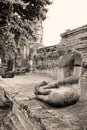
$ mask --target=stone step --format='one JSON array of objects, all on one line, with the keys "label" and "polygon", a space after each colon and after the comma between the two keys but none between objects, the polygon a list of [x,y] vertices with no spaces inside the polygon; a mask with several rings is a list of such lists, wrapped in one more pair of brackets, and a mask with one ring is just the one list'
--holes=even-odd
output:
[{"label": "stone step", "polygon": [[86,76],[82,76],[81,79],[82,81],[86,81],[87,80]]},{"label": "stone step", "polygon": [[87,72],[85,72],[82,77],[83,77],[87,76]]},{"label": "stone step", "polygon": [[5,129],[3,130],[18,130],[16,125],[13,120],[12,120],[10,116],[8,116],[6,122],[5,120],[4,125]]},{"label": "stone step", "polygon": [[34,126],[28,118],[26,117],[25,116],[21,110],[20,110],[19,106],[15,103],[14,102],[13,110],[7,117],[4,122],[5,122],[5,130],[35,130],[35,127]]},{"label": "stone step", "polygon": [[5,130],[3,126],[0,126],[0,130]]},{"label": "stone step", "polygon": [[[14,124],[17,128],[17,130],[21,130],[25,129],[26,130],[25,125],[26,124],[22,124],[23,120],[22,122],[23,119],[20,120],[18,116],[18,114],[17,116],[15,112],[15,114],[13,113],[10,118]],[[24,125],[24,126],[23,127],[23,125]]]},{"label": "stone step", "polygon": [[81,79],[86,79],[87,76],[85,75],[81,77],[83,78]]},{"label": "stone step", "polygon": [[83,78],[82,80],[81,78],[81,82],[87,82],[87,79],[86,78]]},{"label": "stone step", "polygon": [[86,77],[87,75],[87,74],[84,74],[83,77]]},{"label": "stone step", "polygon": [[23,123],[23,119],[24,121],[23,117],[21,120],[18,114],[17,116],[16,113],[12,113],[10,116],[9,115],[7,120],[9,120],[5,122],[5,124],[6,130],[28,130],[29,128],[30,127],[26,128],[26,123]]},{"label": "stone step", "polygon": [[86,75],[87,75],[87,73],[86,71],[83,75],[83,76]]},{"label": "stone step", "polygon": [[[22,124],[21,128],[23,125],[24,129],[23,127],[24,130],[30,130],[28,129],[33,130],[34,130],[34,126],[33,125],[30,121],[30,120],[26,118],[22,112],[23,111],[20,111],[19,105],[15,104],[14,105],[13,111],[16,115],[16,119],[17,117],[20,123],[21,124]],[[17,121],[15,119],[15,117],[13,117],[15,121],[16,124]],[[18,129],[21,130],[22,130],[22,129]]]}]

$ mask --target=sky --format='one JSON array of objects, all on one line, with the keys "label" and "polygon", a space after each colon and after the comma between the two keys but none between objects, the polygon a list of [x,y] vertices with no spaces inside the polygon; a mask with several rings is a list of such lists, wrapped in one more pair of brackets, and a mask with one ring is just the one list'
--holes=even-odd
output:
[{"label": "sky", "polygon": [[49,46],[57,44],[59,44],[61,39],[60,34],[65,32],[68,29],[74,29],[76,28],[87,24],[87,0],[53,0],[53,4],[48,7],[49,10],[47,14],[47,18],[43,23],[43,42],[44,46]]}]

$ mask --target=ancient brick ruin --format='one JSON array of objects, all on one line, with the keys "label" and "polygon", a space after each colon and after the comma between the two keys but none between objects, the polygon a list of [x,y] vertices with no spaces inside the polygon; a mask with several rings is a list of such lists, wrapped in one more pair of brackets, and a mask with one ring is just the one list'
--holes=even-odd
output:
[{"label": "ancient brick ruin", "polygon": [[61,34],[61,44],[60,42],[61,46],[62,47],[69,48],[73,48],[78,50],[82,52],[83,54],[84,62],[87,62],[87,50],[86,52],[87,46],[87,25],[71,30],[68,30],[64,33]]},{"label": "ancient brick ruin", "polygon": [[60,56],[63,55],[65,50],[71,48],[73,48],[79,50],[81,53],[82,51],[83,57],[83,65],[85,72],[84,70],[83,74],[84,72],[83,77],[86,77],[87,73],[86,75],[87,71],[86,73],[87,68],[86,70],[87,66],[87,25],[71,30],[68,30],[64,33],[61,34],[60,37],[61,35],[61,40],[59,44],[57,45],[46,47],[42,48],[37,51],[37,55],[34,62],[34,68],[37,68],[35,69],[43,72],[50,73],[52,72],[52,76],[54,74],[56,77],[57,73],[57,67],[58,61]]}]

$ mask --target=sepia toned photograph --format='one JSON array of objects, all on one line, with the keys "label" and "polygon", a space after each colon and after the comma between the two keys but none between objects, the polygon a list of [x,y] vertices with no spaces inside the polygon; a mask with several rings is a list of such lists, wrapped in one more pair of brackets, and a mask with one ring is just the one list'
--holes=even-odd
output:
[{"label": "sepia toned photograph", "polygon": [[87,9],[87,0],[0,0],[0,130],[87,130],[87,19],[86,15]]}]

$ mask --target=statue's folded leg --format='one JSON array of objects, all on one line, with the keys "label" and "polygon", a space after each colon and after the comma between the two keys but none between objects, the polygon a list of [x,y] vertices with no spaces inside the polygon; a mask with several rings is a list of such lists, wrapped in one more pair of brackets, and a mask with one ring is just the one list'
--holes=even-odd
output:
[{"label": "statue's folded leg", "polygon": [[35,94],[40,94],[40,93],[45,95],[50,93],[50,89],[57,88],[59,88],[58,83],[56,82],[50,84],[46,84],[48,83],[44,81],[38,84],[37,85],[35,88]]},{"label": "statue's folded leg", "polygon": [[44,102],[48,102],[48,95],[36,95],[36,98]]},{"label": "statue's folded leg", "polygon": [[47,85],[47,82],[43,81],[42,82],[36,85],[35,88],[35,94],[39,94],[39,88],[45,85]]},{"label": "statue's folded leg", "polygon": [[37,92],[38,93],[34,93],[37,95],[49,95],[51,92],[52,91],[48,89],[48,90],[43,88],[39,88]]},{"label": "statue's folded leg", "polygon": [[64,86],[60,86],[62,87],[55,89],[57,88],[53,89],[48,90],[50,89],[43,89],[43,87],[41,88],[39,88],[39,93],[41,94],[37,94],[36,97],[38,99],[53,106],[63,107],[64,106],[72,105],[78,101],[80,97],[80,86],[77,84],[71,84],[73,85]]}]

